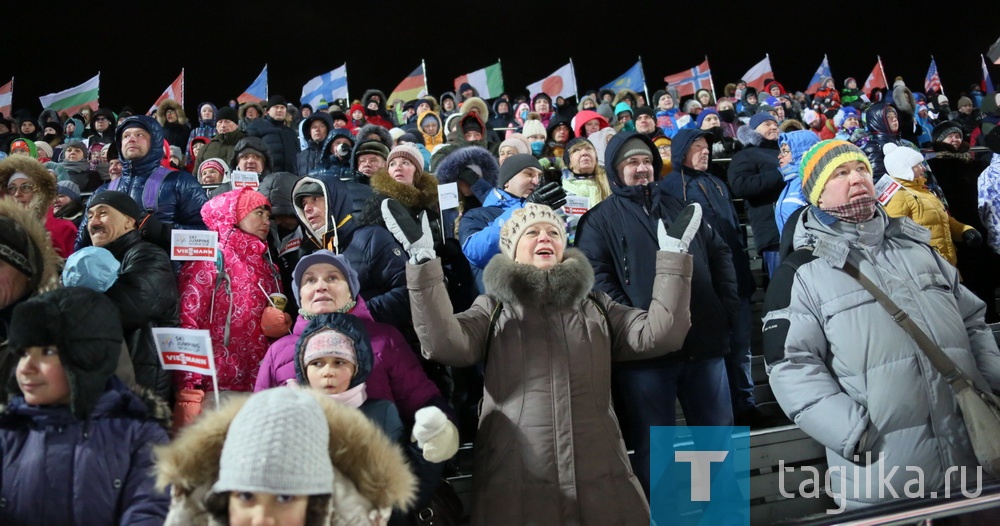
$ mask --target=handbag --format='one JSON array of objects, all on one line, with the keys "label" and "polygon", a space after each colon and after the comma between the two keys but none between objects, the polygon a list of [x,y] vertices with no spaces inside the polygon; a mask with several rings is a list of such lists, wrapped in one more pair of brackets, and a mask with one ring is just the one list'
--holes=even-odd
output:
[{"label": "handbag", "polygon": [[960,370],[955,364],[919,327],[908,315],[852,263],[845,262],[844,271],[859,282],[891,316],[894,321],[911,337],[933,365],[951,386],[962,414],[965,425],[977,459],[986,472],[995,477],[1000,475],[1000,398],[990,392],[980,390]]},{"label": "handbag", "polygon": [[456,526],[460,524],[463,518],[464,508],[463,503],[448,479],[443,478],[435,490],[428,506],[410,512],[412,526]]}]

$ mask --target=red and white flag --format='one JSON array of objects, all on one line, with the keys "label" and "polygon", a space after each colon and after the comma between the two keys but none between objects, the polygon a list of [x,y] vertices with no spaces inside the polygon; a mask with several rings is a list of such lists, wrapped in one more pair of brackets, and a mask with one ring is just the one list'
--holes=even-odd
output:
[{"label": "red and white flag", "polygon": [[862,92],[864,95],[869,96],[874,89],[878,88],[887,90],[888,86],[879,56],[876,64],[863,85]]},{"label": "red and white flag", "polygon": [[741,78],[749,87],[753,87],[759,91],[764,90],[765,81],[770,78],[774,78],[773,71],[769,60],[769,56],[765,54],[765,58],[747,71]]},{"label": "red and white flag", "polygon": [[699,89],[706,89],[712,91],[714,98],[714,93],[710,69],[707,57],[701,64],[687,70],[667,76],[664,79],[668,86],[672,86],[676,88],[679,96],[693,95]]},{"label": "red and white flag", "polygon": [[541,80],[527,86],[529,92],[531,97],[540,92],[544,92],[552,98],[561,97],[567,98],[576,95],[576,82],[572,62],[570,62],[547,77]]},{"label": "red and white flag", "polygon": [[13,81],[13,77],[9,82],[2,86],[0,86],[0,113],[4,116],[8,118],[11,114]]},{"label": "red and white flag", "polygon": [[165,100],[170,99],[177,101],[182,107],[184,104],[184,71],[183,68],[180,74],[164,91],[154,103],[146,114],[152,114]]}]

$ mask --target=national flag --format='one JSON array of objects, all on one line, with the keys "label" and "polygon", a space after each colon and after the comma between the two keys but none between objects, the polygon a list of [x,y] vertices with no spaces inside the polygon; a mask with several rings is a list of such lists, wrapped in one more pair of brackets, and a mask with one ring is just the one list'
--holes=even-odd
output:
[{"label": "national flag", "polygon": [[645,81],[641,60],[635,63],[631,68],[622,75],[610,83],[605,85],[600,89],[609,89],[616,93],[624,89],[628,89],[633,91],[640,92],[644,91]]},{"label": "national flag", "polygon": [[388,104],[395,106],[397,100],[403,101],[404,103],[422,96],[426,94],[425,74],[423,62],[397,85],[388,97]]},{"label": "national flag", "polygon": [[811,95],[823,88],[822,84],[822,80],[827,77],[832,77],[832,74],[826,54],[824,57],[820,65],[810,81],[806,90],[805,93]]},{"label": "national flag", "polygon": [[154,103],[146,114],[152,114],[165,100],[170,99],[177,101],[182,107],[184,104],[184,71],[183,68],[180,74],[164,91]]},{"label": "national flag", "polygon": [[869,75],[864,84],[862,89],[862,93],[867,96],[876,88],[887,89],[888,85],[885,76],[880,59],[879,57],[872,71]]},{"label": "national flag", "polygon": [[11,114],[13,82],[13,76],[11,81],[0,87],[0,114],[9,117]]},{"label": "national flag", "polygon": [[40,97],[39,101],[44,109],[51,109],[63,114],[74,115],[84,106],[88,106],[95,111],[99,108],[98,99],[100,76],[100,72],[96,76],[77,86],[55,93]]},{"label": "national flag", "polygon": [[346,63],[341,66],[331,71],[318,76],[310,80],[303,86],[300,101],[301,104],[308,104],[314,108],[318,107],[320,100],[333,101],[337,99],[348,99],[348,91]]},{"label": "national flag", "polygon": [[574,96],[576,93],[576,82],[572,62],[570,62],[542,80],[538,81],[527,86],[530,96],[534,97],[537,93],[544,92],[552,98],[561,97],[565,98]]},{"label": "national flag", "polygon": [[753,87],[759,91],[763,91],[766,80],[774,77],[773,71],[769,60],[769,56],[765,54],[765,58],[749,69],[741,78],[748,86]]},{"label": "national flag", "polygon": [[990,94],[994,93],[994,85],[990,77],[987,65],[984,57],[981,54],[982,82],[982,89],[986,94]]},{"label": "national flag", "polygon": [[462,83],[468,82],[474,88],[478,91],[480,97],[485,100],[497,97],[503,93],[504,89],[501,65],[499,61],[495,64],[487,67],[458,77],[454,79],[454,86],[457,94]]},{"label": "national flag", "polygon": [[267,65],[265,65],[262,71],[249,87],[243,93],[236,98],[239,103],[254,102],[260,102],[265,101],[268,97],[268,78]]},{"label": "national flag", "polygon": [[943,86],[942,86],[934,58],[931,57],[930,65],[927,73],[925,77],[924,86],[926,93],[936,92],[943,93]]},{"label": "national flag", "polygon": [[670,86],[676,87],[679,96],[693,95],[699,89],[708,89],[713,92],[711,74],[707,57],[701,64],[684,71],[664,77],[664,81]]}]

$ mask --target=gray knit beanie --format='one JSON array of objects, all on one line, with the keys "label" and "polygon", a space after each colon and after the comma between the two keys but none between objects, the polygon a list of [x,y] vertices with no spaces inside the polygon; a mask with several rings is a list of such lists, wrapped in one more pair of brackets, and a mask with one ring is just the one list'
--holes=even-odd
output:
[{"label": "gray knit beanie", "polygon": [[613,166],[616,167],[631,156],[638,155],[644,155],[652,157],[653,153],[648,144],[637,136],[626,140],[619,149],[614,158]]},{"label": "gray knit beanie", "polygon": [[212,492],[247,491],[297,496],[306,495],[325,495],[333,493],[334,474],[329,451],[329,427],[323,410],[313,394],[299,388],[289,387],[278,387],[259,392],[251,396],[233,419],[227,433],[220,460],[219,479],[212,488]]}]

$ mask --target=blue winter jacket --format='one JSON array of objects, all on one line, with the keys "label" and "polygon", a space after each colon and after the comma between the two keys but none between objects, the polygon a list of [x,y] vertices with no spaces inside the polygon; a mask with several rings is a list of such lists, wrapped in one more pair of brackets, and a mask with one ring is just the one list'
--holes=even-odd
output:
[{"label": "blue winter jacket", "polygon": [[[187,172],[173,169],[160,185],[155,212],[156,218],[176,229],[207,230],[201,215],[201,209],[208,199],[205,191],[194,176]],[[144,115],[128,117],[115,131],[115,143],[121,152],[121,137],[125,128],[139,126],[146,130],[151,136],[151,150],[145,157],[135,160],[123,160],[123,174],[117,186],[118,190],[127,193],[142,207],[145,184],[156,169],[161,166],[161,150],[158,145],[162,145],[164,137],[163,129],[155,119]],[[79,229],[75,246],[77,250],[90,244],[89,236],[85,236],[87,220],[84,216]],[[95,195],[108,189],[111,182],[106,182],[94,191]]]},{"label": "blue winter jacket", "polygon": [[[594,289],[605,292],[616,302],[648,310],[652,297],[655,257],[658,250],[657,223],[662,220],[669,225],[685,206],[652,184],[627,186],[621,181],[613,160],[626,141],[638,136],[654,153],[657,149],[650,139],[636,132],[622,132],[615,135],[609,143],[605,152],[605,167],[613,194],[588,211],[581,219],[577,228],[576,245],[587,257],[594,269],[595,279]],[[694,259],[691,301],[691,326],[681,351],[659,358],[615,365],[619,367],[646,367],[650,362],[669,363],[720,357],[730,352],[729,337],[739,306],[736,275],[730,250],[725,241],[704,221],[688,248]],[[659,174],[662,166],[659,155],[652,154],[653,174]]]},{"label": "blue winter jacket", "polygon": [[500,253],[499,241],[501,228],[504,222],[511,217],[514,211],[524,206],[525,200],[516,197],[498,188],[493,188],[483,201],[483,206],[469,211],[464,214],[459,224],[459,239],[463,252],[470,263],[477,278],[477,284],[481,286],[481,273],[493,256]]},{"label": "blue winter jacket", "polygon": [[7,526],[92,524],[109,525],[159,525],[163,523],[170,503],[169,495],[154,488],[152,447],[169,442],[165,429],[170,415],[165,406],[144,395],[137,394],[113,377],[86,421],[75,419],[68,406],[30,406],[22,396],[14,396],[0,417],[0,523]]}]

